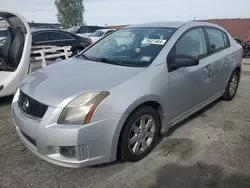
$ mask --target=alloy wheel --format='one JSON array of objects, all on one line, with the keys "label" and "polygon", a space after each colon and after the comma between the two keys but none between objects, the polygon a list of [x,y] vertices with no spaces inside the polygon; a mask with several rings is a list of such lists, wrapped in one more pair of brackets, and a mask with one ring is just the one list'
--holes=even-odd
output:
[{"label": "alloy wheel", "polygon": [[234,95],[237,89],[238,83],[238,76],[235,74],[232,78],[229,84],[229,95],[232,96]]},{"label": "alloy wheel", "polygon": [[151,145],[153,141],[156,130],[156,127],[155,122],[152,116],[148,115],[143,115],[136,120],[132,126],[129,134],[128,143],[129,149],[131,153],[135,155],[139,155],[146,151]]}]

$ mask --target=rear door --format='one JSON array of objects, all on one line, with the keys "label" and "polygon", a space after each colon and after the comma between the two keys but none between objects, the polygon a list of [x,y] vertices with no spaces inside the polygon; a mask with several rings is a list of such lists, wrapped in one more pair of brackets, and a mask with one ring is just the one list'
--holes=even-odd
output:
[{"label": "rear door", "polygon": [[227,80],[230,75],[234,65],[233,66],[233,61],[234,55],[231,47],[230,46],[230,42],[227,34],[223,31],[217,28],[211,27],[206,27],[205,30],[207,34],[208,40],[208,47],[209,55],[208,59],[212,62],[213,62],[213,73],[212,71],[213,78],[213,82],[214,82],[212,90],[214,95],[218,94],[219,93],[224,92],[226,86]]},{"label": "rear door", "polygon": [[[171,50],[168,56],[168,65],[170,88],[169,87],[168,105],[172,108],[169,111],[169,118],[173,123],[180,118],[184,116],[195,109],[198,105],[204,102],[209,98],[210,98],[213,92],[211,90],[213,86],[212,79],[212,71],[213,67],[211,59],[208,56],[207,44],[205,35],[203,27],[195,27],[187,31],[179,38],[174,46]],[[183,67],[176,70],[171,70],[170,66],[171,62],[171,58],[177,55],[182,55],[191,56],[199,59],[199,65],[191,67]]]}]

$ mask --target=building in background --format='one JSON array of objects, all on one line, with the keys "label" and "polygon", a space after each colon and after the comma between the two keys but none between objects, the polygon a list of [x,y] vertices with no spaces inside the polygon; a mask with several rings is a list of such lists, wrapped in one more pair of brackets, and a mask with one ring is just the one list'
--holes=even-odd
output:
[{"label": "building in background", "polygon": [[[243,19],[237,18],[235,19],[218,19],[200,20],[197,21],[203,21],[213,23],[219,25],[227,30],[232,36],[233,37],[239,37],[244,40],[245,39],[249,37],[250,37],[250,18],[248,19]],[[127,26],[128,25],[117,25],[115,26],[107,26],[107,28],[119,29],[119,28]]]},{"label": "building in background", "polygon": [[244,19],[236,18],[234,19],[218,19],[200,20],[203,21],[213,23],[219,25],[227,30],[232,36],[233,37],[238,37],[244,40],[245,39],[249,37],[250,37],[250,18],[248,19]]}]

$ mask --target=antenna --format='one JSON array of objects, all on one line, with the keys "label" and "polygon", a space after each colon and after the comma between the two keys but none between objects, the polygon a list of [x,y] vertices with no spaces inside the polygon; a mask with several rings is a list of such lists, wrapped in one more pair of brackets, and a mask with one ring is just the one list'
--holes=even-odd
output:
[{"label": "antenna", "polygon": [[194,22],[196,18],[196,15],[193,20]]}]

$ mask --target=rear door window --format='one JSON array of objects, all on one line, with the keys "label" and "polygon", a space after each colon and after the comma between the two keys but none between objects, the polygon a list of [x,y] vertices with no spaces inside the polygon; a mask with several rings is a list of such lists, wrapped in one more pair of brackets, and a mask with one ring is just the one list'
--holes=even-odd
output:
[{"label": "rear door window", "polygon": [[223,32],[218,29],[208,28],[206,28],[206,30],[207,32],[210,45],[210,49],[208,49],[212,52],[216,52],[222,50],[226,47],[226,45],[224,41],[224,39]]}]

